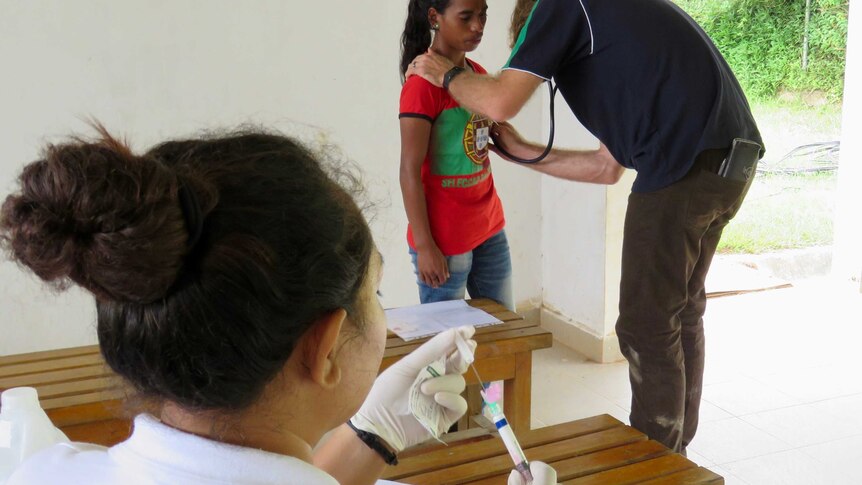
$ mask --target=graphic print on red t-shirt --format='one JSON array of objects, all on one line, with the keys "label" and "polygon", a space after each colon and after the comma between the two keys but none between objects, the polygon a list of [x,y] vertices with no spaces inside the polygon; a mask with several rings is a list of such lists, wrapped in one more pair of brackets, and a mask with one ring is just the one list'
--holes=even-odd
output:
[{"label": "graphic print on red t-shirt", "polygon": [[[412,76],[405,82],[401,93],[399,117],[417,117],[426,119],[432,123],[431,138],[421,173],[431,231],[436,244],[445,255],[454,255],[470,251],[501,230],[505,224],[502,204],[495,190],[488,153],[491,120],[481,115],[471,113],[459,105],[446,90],[437,87],[418,76]],[[480,65],[468,60],[474,71],[482,74],[486,72]],[[408,226],[408,243],[414,248],[412,229]]]}]

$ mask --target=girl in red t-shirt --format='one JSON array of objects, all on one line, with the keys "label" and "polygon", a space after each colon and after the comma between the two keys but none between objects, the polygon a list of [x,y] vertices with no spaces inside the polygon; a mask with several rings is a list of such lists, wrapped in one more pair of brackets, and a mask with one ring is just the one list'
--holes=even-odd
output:
[{"label": "girl in red t-shirt", "polygon": [[[488,154],[490,119],[482,115],[470,113],[459,105],[445,89],[436,87],[418,76],[412,76],[403,83],[400,104],[401,158],[400,183],[409,224],[407,237],[420,291],[420,299],[423,303],[464,298],[466,289],[472,298],[491,298],[514,310],[511,261],[508,244],[504,230],[505,221],[501,202],[495,190]],[[403,77],[414,58],[429,48],[451,60],[454,64],[484,74],[484,69],[464,55],[476,48],[481,40],[487,16],[487,0],[410,0],[402,44],[401,72]]]}]

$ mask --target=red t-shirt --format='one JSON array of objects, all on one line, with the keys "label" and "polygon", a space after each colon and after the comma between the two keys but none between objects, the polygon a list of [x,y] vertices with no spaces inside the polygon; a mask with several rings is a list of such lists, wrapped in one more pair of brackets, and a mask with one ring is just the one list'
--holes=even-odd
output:
[{"label": "red t-shirt", "polygon": [[[504,228],[505,223],[502,204],[495,190],[488,154],[489,131],[491,120],[481,115],[473,114],[461,107],[444,89],[436,87],[419,76],[411,76],[405,83],[401,92],[399,117],[415,117],[426,119],[432,123],[428,152],[422,166],[421,173],[432,237],[443,254],[449,256],[470,251]],[[474,71],[482,74],[487,73],[480,65],[468,60]],[[407,239],[410,247],[415,248],[412,230],[408,225]]]}]

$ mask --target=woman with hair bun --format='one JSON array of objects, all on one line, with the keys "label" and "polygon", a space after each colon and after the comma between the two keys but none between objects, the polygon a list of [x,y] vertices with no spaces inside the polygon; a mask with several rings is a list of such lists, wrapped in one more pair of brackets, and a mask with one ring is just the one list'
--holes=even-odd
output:
[{"label": "woman with hair bun", "polygon": [[[0,213],[0,240],[13,259],[59,289],[75,283],[95,296],[99,345],[107,364],[137,391],[153,414],[138,414],[131,437],[110,449],[82,443],[58,444],[33,456],[14,473],[6,485],[71,483],[102,484],[308,484],[373,483],[398,452],[432,437],[408,411],[408,391],[420,372],[431,363],[445,358],[445,375],[427,381],[420,387],[441,409],[437,432],[445,431],[467,410],[463,397],[465,363],[456,350],[456,337],[476,346],[469,327],[440,334],[378,376],[386,339],[385,317],[376,296],[383,262],[349,187],[339,184],[346,174],[322,165],[309,151],[288,137],[247,131],[211,138],[167,141],[138,156],[100,127],[101,136],[94,141],[78,140],[46,148],[42,158],[24,167],[17,192],[7,197]],[[315,449],[324,434],[333,430],[330,438]]]}]

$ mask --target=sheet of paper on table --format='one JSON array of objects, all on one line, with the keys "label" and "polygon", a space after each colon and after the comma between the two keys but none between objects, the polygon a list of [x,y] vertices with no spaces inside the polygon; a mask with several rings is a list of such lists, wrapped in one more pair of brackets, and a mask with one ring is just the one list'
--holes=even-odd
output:
[{"label": "sheet of paper on table", "polygon": [[472,325],[478,327],[500,324],[500,320],[484,311],[470,306],[463,300],[453,300],[385,310],[388,328],[404,340],[408,341],[431,336],[451,328],[455,328],[466,325]]},{"label": "sheet of paper on table", "polygon": [[402,482],[396,482],[385,480],[378,480],[375,485],[403,485]]}]

